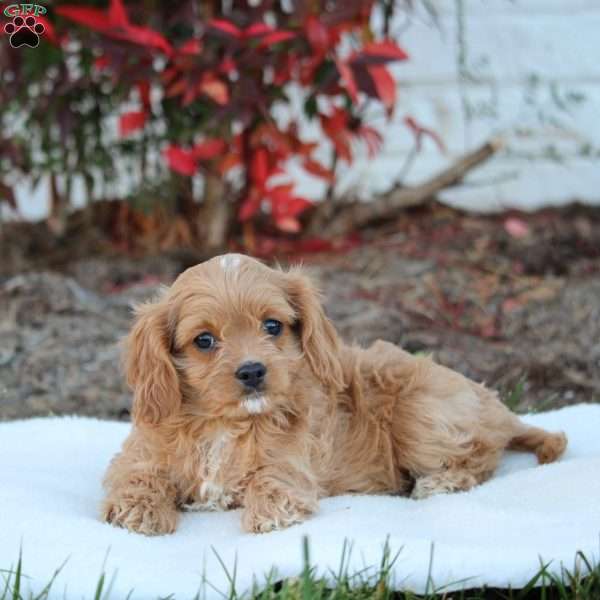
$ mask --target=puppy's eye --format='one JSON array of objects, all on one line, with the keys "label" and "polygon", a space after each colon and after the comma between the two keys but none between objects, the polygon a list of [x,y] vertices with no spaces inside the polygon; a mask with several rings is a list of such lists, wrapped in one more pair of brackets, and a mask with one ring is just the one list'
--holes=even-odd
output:
[{"label": "puppy's eye", "polygon": [[263,322],[263,329],[270,335],[276,337],[280,335],[283,329],[283,325],[280,321],[273,319],[268,319]]},{"label": "puppy's eye", "polygon": [[207,351],[213,349],[216,343],[216,339],[211,333],[207,332],[203,332],[194,339],[194,343],[199,349],[203,351]]}]

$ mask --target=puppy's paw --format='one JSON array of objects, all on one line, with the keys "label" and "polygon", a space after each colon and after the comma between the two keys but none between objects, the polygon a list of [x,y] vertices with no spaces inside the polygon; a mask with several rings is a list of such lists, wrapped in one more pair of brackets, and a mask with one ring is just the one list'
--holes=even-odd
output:
[{"label": "puppy's paw", "polygon": [[457,472],[449,471],[438,472],[430,475],[417,478],[411,496],[414,499],[424,499],[434,495],[451,493],[459,491],[466,491],[477,485],[477,480],[471,473],[459,471]]},{"label": "puppy's paw", "polygon": [[281,491],[272,492],[257,495],[246,499],[245,507],[242,517],[242,526],[245,531],[253,533],[266,533],[278,529],[282,529],[303,521],[317,510],[317,502],[311,499],[307,500],[298,498],[289,493]]},{"label": "puppy's paw", "polygon": [[169,534],[174,532],[177,526],[179,516],[176,508],[165,503],[158,504],[139,497],[137,498],[108,498],[104,503],[102,509],[102,519],[107,522],[130,531],[150,536]]},{"label": "puppy's paw", "polygon": [[567,436],[562,432],[557,433],[551,433],[547,435],[542,444],[537,447],[535,451],[539,464],[547,464],[555,461],[563,455],[567,445]]},{"label": "puppy's paw", "polygon": [[252,533],[267,533],[276,530],[286,528],[294,524],[304,521],[311,513],[305,510],[301,507],[290,507],[285,509],[271,512],[262,511],[254,509],[245,509],[242,516],[242,526],[245,531]]}]

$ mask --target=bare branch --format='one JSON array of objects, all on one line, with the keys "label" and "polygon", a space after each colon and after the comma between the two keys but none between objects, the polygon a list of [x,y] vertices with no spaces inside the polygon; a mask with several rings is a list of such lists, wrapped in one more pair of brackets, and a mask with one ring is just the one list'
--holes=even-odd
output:
[{"label": "bare branch", "polygon": [[467,173],[485,161],[503,147],[502,139],[498,138],[489,141],[472,152],[467,153],[446,169],[422,184],[411,187],[397,187],[369,202],[354,202],[338,206],[335,216],[325,223],[319,218],[320,206],[315,209],[315,214],[309,226],[310,233],[314,235],[324,235],[331,236],[342,235],[364,227],[376,221],[393,218],[397,214],[404,209],[420,205],[430,201],[441,191],[460,183]]}]

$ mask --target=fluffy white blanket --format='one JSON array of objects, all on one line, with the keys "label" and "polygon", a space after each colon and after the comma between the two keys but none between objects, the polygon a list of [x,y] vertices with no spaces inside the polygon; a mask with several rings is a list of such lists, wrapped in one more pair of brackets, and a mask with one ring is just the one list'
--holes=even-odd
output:
[{"label": "fluffy white blanket", "polygon": [[[203,576],[218,590],[227,591],[230,583],[214,553],[233,571],[236,563],[236,586],[240,593],[258,583],[275,567],[279,578],[299,575],[302,568],[302,536],[308,536],[312,562],[320,573],[338,572],[345,538],[353,545],[348,567],[350,572],[379,564],[386,538],[393,552],[401,550],[392,572],[395,588],[422,592],[431,587],[523,586],[540,567],[540,561],[551,561],[549,569],[558,574],[563,566],[572,570],[577,551],[582,551],[591,561],[598,558],[600,523],[600,405],[581,405],[527,417],[527,421],[550,429],[565,429],[571,443],[561,462],[539,467],[531,455],[508,453],[494,479],[469,492],[416,501],[402,497],[346,496],[322,500],[319,512],[307,522],[284,531],[261,535],[242,534],[239,512],[184,514],[177,532],[168,537],[146,538],[98,522],[102,472],[128,432],[129,425],[74,417],[38,419],[0,424],[0,572],[15,566],[21,545],[26,586],[39,591],[51,578],[56,568],[66,561],[53,587],[53,597],[91,598],[103,567],[108,580],[114,577],[111,598],[125,598],[132,589],[132,598],[152,598],[174,594],[175,598],[192,598],[202,586]],[[220,597],[213,587],[205,586],[206,598]]]}]

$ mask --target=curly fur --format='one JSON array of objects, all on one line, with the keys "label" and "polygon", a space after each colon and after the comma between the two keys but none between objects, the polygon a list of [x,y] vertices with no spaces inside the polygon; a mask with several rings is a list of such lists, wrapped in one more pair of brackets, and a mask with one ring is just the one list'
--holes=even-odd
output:
[{"label": "curly fur", "polygon": [[[377,341],[368,349],[343,344],[324,312],[316,289],[300,269],[276,270],[241,255],[223,255],[187,270],[156,301],[138,307],[135,323],[125,343],[125,367],[128,382],[134,391],[133,428],[120,453],[112,461],[104,481],[107,492],[102,511],[103,520],[148,535],[174,532],[180,510],[221,510],[242,507],[242,526],[250,532],[266,532],[302,521],[317,510],[319,498],[344,493],[391,493],[423,498],[432,494],[466,490],[491,477],[505,448],[534,452],[541,464],[558,459],[566,447],[566,436],[525,425],[499,401],[496,393],[424,357],[415,357],[389,342]],[[265,390],[250,396],[233,376],[239,365],[246,360],[260,360],[268,369]],[[219,339],[216,350],[204,353],[193,344],[196,335],[208,330]],[[268,318],[280,320],[285,328],[279,337],[268,336],[260,326]]]}]

